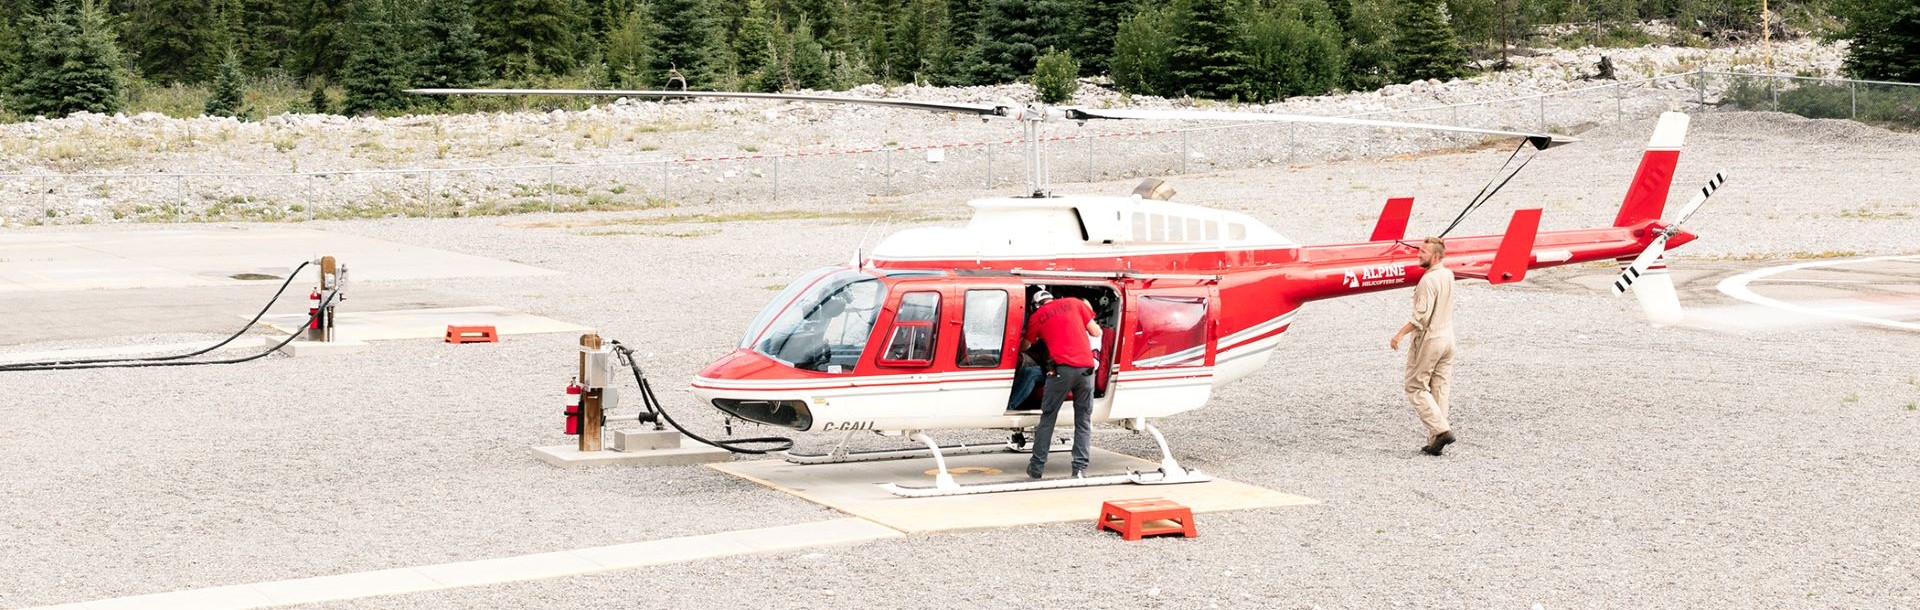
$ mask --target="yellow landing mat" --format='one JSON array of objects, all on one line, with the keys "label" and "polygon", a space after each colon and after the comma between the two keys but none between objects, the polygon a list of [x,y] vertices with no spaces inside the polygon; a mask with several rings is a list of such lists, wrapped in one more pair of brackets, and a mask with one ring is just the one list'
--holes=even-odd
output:
[{"label": "yellow landing mat", "polygon": [[[888,493],[880,484],[932,485],[932,458],[837,464],[799,465],[776,459],[709,464],[710,467],[906,533],[973,530],[1084,520],[1090,529],[1103,502],[1120,499],[1162,497],[1187,505],[1197,514],[1202,513],[1314,504],[1315,500],[1227,480],[1171,485],[1124,485],[994,493],[930,498],[901,498]],[[1025,480],[1026,453],[1003,453],[952,457],[946,460],[957,481],[964,484]],[[1157,469],[1157,463],[1095,448],[1089,476]],[[1049,461],[1048,477],[1065,476],[1070,457],[1058,452]],[[1201,535],[1206,535],[1205,519],[1199,519]]]}]

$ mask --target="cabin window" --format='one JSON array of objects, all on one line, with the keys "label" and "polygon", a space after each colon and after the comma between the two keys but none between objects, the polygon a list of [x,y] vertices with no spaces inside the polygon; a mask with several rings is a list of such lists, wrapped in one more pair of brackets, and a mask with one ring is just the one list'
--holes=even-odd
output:
[{"label": "cabin window", "polygon": [[1185,234],[1186,241],[1199,241],[1203,239],[1202,220],[1195,218],[1187,218],[1185,222],[1186,227]]},{"label": "cabin window", "polygon": [[1238,223],[1228,223],[1227,239],[1236,241],[1246,239],[1246,228],[1244,224]]},{"label": "cabin window", "polygon": [[1151,241],[1164,241],[1166,238],[1166,227],[1165,216],[1160,214],[1150,214],[1149,217]]},{"label": "cabin window", "polygon": [[1142,295],[1137,302],[1139,313],[1133,352],[1133,365],[1138,367],[1197,366],[1205,362],[1207,301],[1204,297]]},{"label": "cabin window", "polygon": [[1208,241],[1219,241],[1219,221],[1209,220],[1205,222],[1205,239]]},{"label": "cabin window", "polygon": [[1149,222],[1147,214],[1140,212],[1136,212],[1132,214],[1132,232],[1133,240],[1139,242],[1151,241],[1151,234],[1149,231]]},{"label": "cabin window", "polygon": [[886,366],[922,367],[931,365],[939,312],[939,294],[935,292],[910,292],[902,296],[886,349],[881,355],[880,364]]},{"label": "cabin window", "polygon": [[998,367],[1001,361],[1006,340],[1006,329],[1009,306],[1009,297],[1006,290],[970,290],[965,293],[961,340],[959,348],[957,365],[962,367],[983,368]]}]

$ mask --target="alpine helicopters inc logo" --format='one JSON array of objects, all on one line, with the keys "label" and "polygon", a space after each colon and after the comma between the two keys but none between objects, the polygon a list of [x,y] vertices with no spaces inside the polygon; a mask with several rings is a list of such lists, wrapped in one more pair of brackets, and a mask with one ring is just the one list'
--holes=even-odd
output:
[{"label": "alpine helicopters inc logo", "polygon": [[1406,267],[1401,265],[1376,265],[1367,267],[1345,270],[1342,283],[1346,288],[1357,288],[1404,283],[1406,276]]}]

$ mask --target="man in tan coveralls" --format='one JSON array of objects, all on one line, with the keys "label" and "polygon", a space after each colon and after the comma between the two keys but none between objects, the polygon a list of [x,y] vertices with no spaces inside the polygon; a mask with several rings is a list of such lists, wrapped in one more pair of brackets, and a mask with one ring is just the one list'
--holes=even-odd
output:
[{"label": "man in tan coveralls", "polygon": [[1416,286],[1413,297],[1413,312],[1409,320],[1391,337],[1390,346],[1397,351],[1404,336],[1412,334],[1405,371],[1404,386],[1408,398],[1428,431],[1428,442],[1421,450],[1429,455],[1440,456],[1445,446],[1456,441],[1448,422],[1448,392],[1455,341],[1452,324],[1454,274],[1442,264],[1445,252],[1444,242],[1438,237],[1427,237],[1421,247],[1419,262],[1426,271]]}]

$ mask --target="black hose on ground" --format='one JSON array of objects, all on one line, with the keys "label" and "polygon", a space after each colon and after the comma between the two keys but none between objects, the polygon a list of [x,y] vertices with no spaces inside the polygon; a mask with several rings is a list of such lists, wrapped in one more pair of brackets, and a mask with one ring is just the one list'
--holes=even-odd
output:
[{"label": "black hose on ground", "polygon": [[[226,359],[193,361],[181,360],[141,361],[120,361],[24,367],[0,368],[0,372],[32,371],[75,370],[113,368],[133,368],[187,366],[219,364],[237,364],[247,362],[265,357],[281,349],[303,334],[302,330],[290,334],[278,344],[262,352],[247,356]],[[336,290],[322,302],[317,310],[309,315],[307,322],[301,325],[303,329],[312,322],[340,293]]]},{"label": "black hose on ground", "polygon": [[[627,364],[635,377],[643,403],[650,412],[658,414],[660,418],[687,437],[697,442],[738,454],[763,455],[788,451],[794,447],[794,442],[791,438],[774,436],[732,439],[721,441],[709,440],[689,430],[673,419],[655,395],[637,363],[632,356],[633,351],[616,341],[611,341],[613,348]],[[764,449],[758,449],[736,446],[740,444],[772,444],[776,446]]]},{"label": "black hose on ground", "polygon": [[[73,365],[83,365],[130,362],[160,362],[185,359],[204,354],[224,346],[243,335],[267,313],[302,270],[312,263],[304,260],[300,265],[293,270],[266,305],[247,323],[240,329],[225,339],[211,346],[188,353],[163,356],[124,358],[105,358],[27,362],[0,364],[0,371],[13,370],[64,370],[50,367],[65,367]],[[103,367],[76,367],[80,368],[105,368]]]}]

